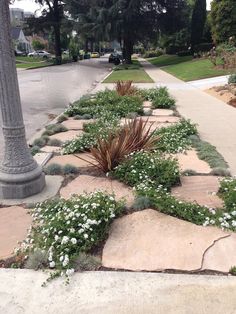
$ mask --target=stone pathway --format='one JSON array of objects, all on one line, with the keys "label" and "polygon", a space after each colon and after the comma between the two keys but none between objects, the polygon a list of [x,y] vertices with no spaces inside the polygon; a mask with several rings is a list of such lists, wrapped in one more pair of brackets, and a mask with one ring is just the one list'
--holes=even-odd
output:
[{"label": "stone pathway", "polygon": [[191,83],[186,83],[175,77],[152,65],[144,59],[139,60],[147,73],[155,82],[156,86],[167,86],[170,92],[177,100],[177,109],[182,116],[198,124],[198,130],[202,139],[210,143],[215,146],[217,150],[225,159],[228,163],[233,176],[236,175],[236,144],[234,140],[232,140],[232,134],[236,134],[236,109],[230,106],[195,87],[195,83],[192,87]]},{"label": "stone pathway", "polygon": [[172,195],[181,200],[192,202],[195,202],[200,205],[205,205],[212,208],[217,208],[217,207],[221,208],[223,205],[223,201],[216,195],[220,187],[218,178],[214,176],[185,176],[181,178],[181,186],[179,186],[172,188]]},{"label": "stone pathway", "polygon": [[69,130],[69,131],[57,133],[49,137],[50,139],[54,139],[59,140],[62,142],[64,142],[69,141],[74,139],[78,136],[84,133],[83,132],[82,130]]},{"label": "stone pathway", "polygon": [[173,156],[177,158],[181,171],[187,171],[192,170],[196,172],[198,174],[209,174],[212,170],[208,164],[204,161],[199,159],[195,150],[187,150],[187,151],[183,153],[179,153]]},{"label": "stone pathway", "polygon": [[[227,253],[230,257],[230,262],[236,264],[236,258],[235,249],[236,241],[235,234],[232,238],[228,238],[230,234],[213,227],[207,227],[198,226],[188,222],[165,215],[151,209],[140,211],[115,220],[110,230],[110,234],[103,251],[102,262],[104,267],[137,271],[159,271],[169,269],[189,271],[193,271],[205,269],[219,270],[228,272],[230,267],[229,260],[225,263],[222,257],[224,242],[228,240],[230,242],[227,246]],[[215,261],[214,257],[215,254],[221,255]]]}]

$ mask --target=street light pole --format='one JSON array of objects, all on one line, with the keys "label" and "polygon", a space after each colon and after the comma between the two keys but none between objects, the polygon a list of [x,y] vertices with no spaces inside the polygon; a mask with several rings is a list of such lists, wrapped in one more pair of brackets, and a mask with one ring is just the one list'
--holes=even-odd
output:
[{"label": "street light pole", "polygon": [[23,119],[17,75],[10,31],[9,0],[0,0],[0,108],[2,120],[2,128],[5,145],[4,156],[0,168],[0,198],[7,199],[21,199],[41,192],[45,185],[45,178],[41,168],[34,160],[29,150],[25,136],[25,129]]}]

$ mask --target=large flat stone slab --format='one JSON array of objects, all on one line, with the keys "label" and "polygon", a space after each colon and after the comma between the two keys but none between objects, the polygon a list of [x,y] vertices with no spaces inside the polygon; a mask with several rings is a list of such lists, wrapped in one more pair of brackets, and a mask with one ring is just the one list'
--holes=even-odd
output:
[{"label": "large flat stone slab", "polygon": [[27,213],[27,209],[17,206],[8,207],[0,208],[0,259],[6,259],[14,255],[13,253],[14,249],[18,246],[18,242],[25,240],[29,228],[30,228],[32,221],[32,217]]},{"label": "large flat stone slab", "polygon": [[196,151],[194,150],[188,150],[184,153],[179,153],[173,156],[176,157],[179,163],[181,171],[192,170],[196,171],[199,174],[209,174],[211,171],[212,170],[208,163],[207,163],[204,161],[199,159]]},{"label": "large flat stone slab", "polygon": [[4,200],[6,199],[0,199],[0,204],[3,205],[10,205],[29,204],[34,204],[40,202],[42,202],[48,199],[52,198],[56,196],[59,190],[64,179],[62,176],[45,176],[46,184],[46,185],[42,192],[39,193],[35,195],[22,199],[15,199],[9,200],[11,199]]},{"label": "large flat stone slab", "polygon": [[203,255],[206,250],[213,244],[215,240],[226,235],[222,230],[212,227],[203,227],[169,216],[160,213],[151,209],[145,210],[128,215],[114,221],[111,227],[109,237],[103,249],[102,263],[104,267],[137,271],[145,270],[152,271],[170,269],[190,271],[201,269]]},{"label": "large flat stone slab", "polygon": [[93,119],[89,120],[83,120],[85,119],[77,120],[73,119],[69,119],[67,120],[63,122],[62,121],[62,125],[63,125],[69,130],[83,130],[83,127],[84,123],[90,123],[94,121]]},{"label": "large flat stone slab", "polygon": [[93,160],[91,160],[91,154],[87,153],[79,153],[81,154],[77,154],[71,155],[73,154],[67,155],[55,156],[48,162],[48,166],[49,165],[53,163],[60,164],[58,165],[64,166],[67,164],[73,165],[73,166],[81,168],[84,167],[91,167],[92,165],[87,161],[90,161],[95,164],[97,164],[97,162]]},{"label": "large flat stone slab", "polygon": [[102,191],[110,193],[114,193],[117,200],[124,198],[127,200],[127,204],[130,205],[133,203],[134,199],[133,190],[122,183],[116,180],[112,180],[108,178],[104,177],[97,177],[86,175],[80,175],[66,186],[61,189],[60,193],[62,198],[68,199],[74,194],[80,195],[84,193],[89,193],[97,191]]},{"label": "large flat stone slab", "polygon": [[172,116],[174,115],[174,111],[169,109],[153,109],[152,114],[152,115],[157,116]]},{"label": "large flat stone slab", "polygon": [[62,141],[60,142],[64,142],[69,141],[74,139],[78,136],[83,134],[83,131],[81,130],[69,130],[69,131],[57,133],[49,137],[51,139],[56,139]]},{"label": "large flat stone slab", "polygon": [[209,207],[215,208],[223,206],[223,202],[216,194],[219,189],[219,181],[217,177],[213,176],[191,176],[187,177],[181,177],[181,186],[176,187],[172,189],[172,195],[181,200],[199,203],[197,204],[201,205],[205,205]]},{"label": "large flat stone slab", "polygon": [[60,153],[61,151],[61,147],[55,146],[45,146],[39,150],[43,151],[41,152],[52,153]]},{"label": "large flat stone slab", "polygon": [[43,167],[50,159],[52,156],[52,152],[48,153],[50,152],[41,152],[34,155],[34,157],[35,161],[41,166]]},{"label": "large flat stone slab", "polygon": [[222,272],[229,272],[229,271],[232,266],[236,266],[236,234],[231,234],[230,236],[219,240],[215,242],[215,244],[205,253],[202,269],[205,270],[216,270]]}]

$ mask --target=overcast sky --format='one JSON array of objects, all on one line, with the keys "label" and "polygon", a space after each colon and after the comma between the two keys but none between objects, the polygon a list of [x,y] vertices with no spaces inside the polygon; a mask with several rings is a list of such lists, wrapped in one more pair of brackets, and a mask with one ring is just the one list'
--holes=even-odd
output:
[{"label": "overcast sky", "polygon": [[[39,9],[40,7],[39,5],[34,2],[34,0],[15,0],[15,2],[12,6],[11,4],[10,7],[21,8],[25,10],[25,11],[29,11],[33,12]],[[207,0],[208,8],[210,8],[210,2],[213,0]]]}]

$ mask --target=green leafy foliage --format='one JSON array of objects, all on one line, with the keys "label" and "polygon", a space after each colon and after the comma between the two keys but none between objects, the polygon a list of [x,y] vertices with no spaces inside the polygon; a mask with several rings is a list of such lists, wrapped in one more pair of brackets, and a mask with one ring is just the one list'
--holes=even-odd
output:
[{"label": "green leafy foliage", "polygon": [[135,186],[140,183],[144,181],[149,182],[155,187],[162,185],[169,189],[172,186],[179,183],[180,177],[178,163],[175,159],[171,158],[165,158],[156,152],[145,152],[142,151],[131,154],[128,159],[116,167],[112,173],[113,176],[123,182],[131,186]]},{"label": "green leafy foliage", "polygon": [[191,147],[192,142],[191,141],[189,137],[189,136],[197,134],[197,130],[195,125],[193,124],[188,120],[183,119],[178,123],[169,127],[165,127],[158,129],[155,131],[155,135],[161,136],[160,137],[160,139],[158,143],[158,149],[159,149],[164,152],[171,153],[176,153],[181,152]]},{"label": "green leafy foliage", "polygon": [[44,251],[48,256],[47,264],[50,268],[58,270],[67,275],[71,275],[74,271],[77,262],[76,262],[81,253],[86,253],[96,245],[105,239],[110,224],[115,217],[120,214],[123,208],[123,202],[117,202],[112,195],[104,194],[100,192],[96,192],[91,194],[86,194],[66,200],[62,199],[43,202],[37,205],[33,212],[34,223],[34,227],[28,237],[22,250],[26,253],[32,252],[39,249]]},{"label": "green leafy foliage", "polygon": [[228,81],[229,84],[236,84],[236,74],[233,74],[229,76]]}]

